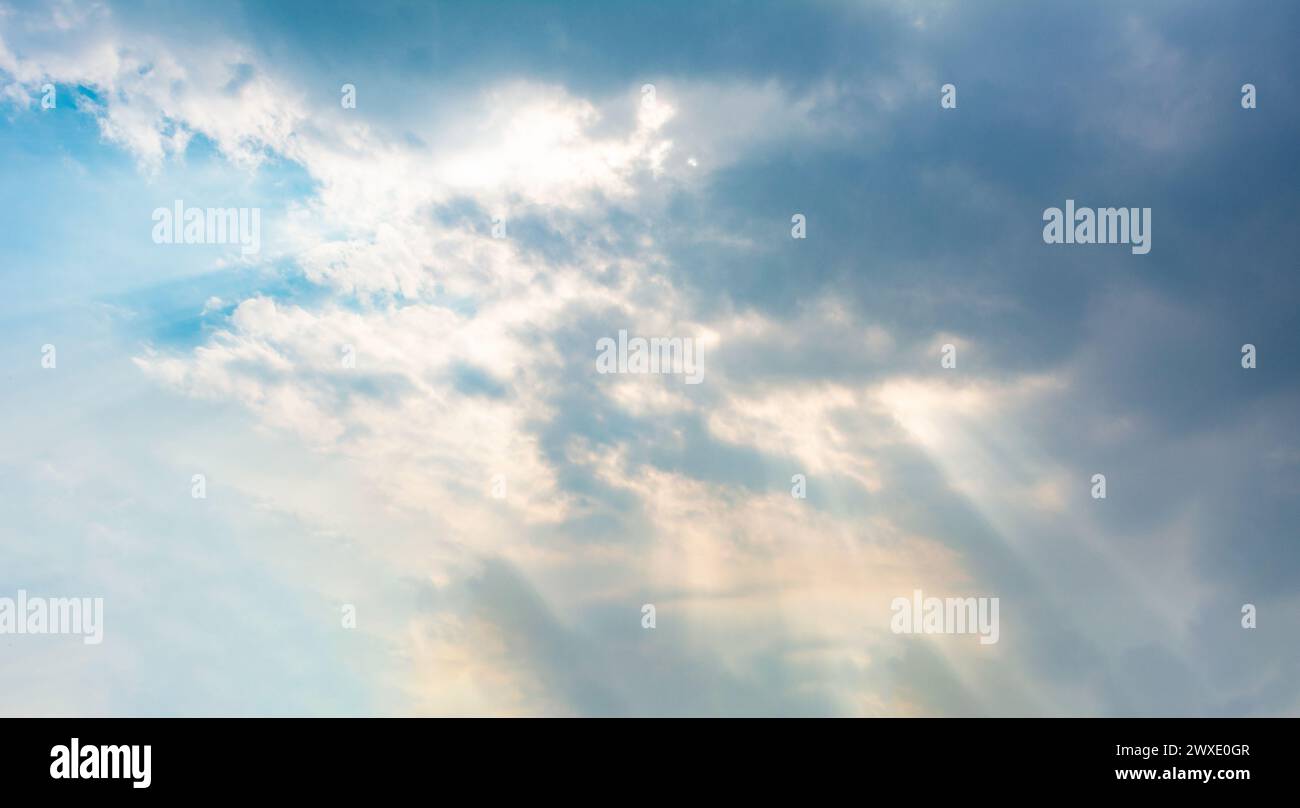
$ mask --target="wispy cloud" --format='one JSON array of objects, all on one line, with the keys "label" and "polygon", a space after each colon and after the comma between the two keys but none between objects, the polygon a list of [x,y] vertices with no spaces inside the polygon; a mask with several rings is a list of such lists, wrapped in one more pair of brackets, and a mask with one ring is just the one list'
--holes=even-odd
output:
[{"label": "wispy cloud", "polygon": [[[15,486],[0,544],[16,558],[0,585],[35,580],[105,593],[109,625],[103,649],[41,647],[74,671],[112,661],[106,686],[70,702],[20,663],[0,668],[8,712],[584,714],[1293,713],[1298,656],[1239,628],[1239,605],[1258,603],[1273,638],[1300,624],[1286,532],[1295,515],[1297,362],[1285,355],[1295,238],[1270,227],[1297,203],[1292,192],[1267,193],[1216,220],[1223,240],[1258,257],[1244,288],[1276,294],[1225,302],[1220,262],[1195,256],[1197,216],[1177,200],[1216,192],[1250,136],[1232,116],[1240,78],[1291,64],[1277,40],[1206,47],[1205,30],[1169,30],[1164,7],[1104,15],[1065,43],[1054,29],[1076,15],[948,6],[764,9],[731,21],[681,8],[673,26],[634,32],[599,13],[580,23],[558,8],[534,7],[499,31],[512,53],[412,34],[476,29],[473,8],[356,27],[356,47],[333,49],[337,30],[291,25],[256,7],[222,18],[192,7],[155,19],[114,3],[8,8],[0,16],[1,146],[34,200],[5,210],[40,233],[83,233],[110,280],[56,291],[7,272],[3,288],[37,290],[0,308],[14,398],[1,410],[17,436],[0,454],[0,478]],[[1145,261],[1042,252],[1040,211],[1086,193],[1156,208],[1158,248]],[[149,211],[180,198],[193,205],[264,207],[261,253],[250,257],[213,246],[164,252],[149,240]],[[890,600],[916,590],[1002,597],[1003,625],[997,645],[891,633]],[[596,372],[596,341],[619,332],[700,340],[706,379]],[[66,236],[0,244],[7,257],[69,277],[86,263]],[[1095,84],[1086,92],[1037,68],[1046,37]],[[1246,678],[1208,659],[1226,646],[1256,665]],[[22,134],[38,127],[65,159],[50,164]],[[1237,347],[1263,344],[1260,372],[1241,376]],[[146,697],[127,686],[142,670],[168,684]],[[959,108],[941,111],[938,86],[958,83]],[[1088,496],[1095,472],[1109,476],[1106,501]],[[1283,140],[1260,135],[1263,160],[1280,156]],[[748,36],[744,49],[719,38],[731,23]],[[39,366],[44,343],[58,347],[57,370]],[[45,83],[58,87],[56,111],[38,105]],[[807,239],[791,238],[792,215],[807,217]],[[1285,131],[1295,113],[1258,111]],[[192,498],[191,475],[203,474],[209,495]],[[357,628],[340,625],[343,604],[356,607]],[[642,628],[642,605],[656,606],[656,628]]]}]

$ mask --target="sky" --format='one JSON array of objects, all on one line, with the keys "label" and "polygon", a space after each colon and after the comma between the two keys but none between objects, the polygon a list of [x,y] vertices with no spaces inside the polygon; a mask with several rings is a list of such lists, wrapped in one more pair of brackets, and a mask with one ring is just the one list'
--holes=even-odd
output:
[{"label": "sky", "polygon": [[[945,2],[312,3],[4,2],[0,23],[0,596],[103,598],[103,643],[65,635],[0,633],[0,715],[1012,716],[1300,715],[1300,358],[1297,354],[1300,9],[1293,4]],[[1151,209],[1151,247],[1045,243],[1043,212],[1066,205]],[[997,642],[964,633],[897,633],[894,603],[918,591],[937,598],[998,598]],[[598,342],[619,335],[693,339],[703,376],[598,371]],[[258,250],[227,243],[157,243],[157,209],[188,207],[257,211]]]}]

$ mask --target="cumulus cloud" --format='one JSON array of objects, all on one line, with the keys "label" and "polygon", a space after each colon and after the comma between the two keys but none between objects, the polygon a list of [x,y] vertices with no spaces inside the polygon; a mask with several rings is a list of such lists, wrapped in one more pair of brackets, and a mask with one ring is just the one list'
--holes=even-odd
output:
[{"label": "cumulus cloud", "polygon": [[[407,106],[436,103],[436,114],[386,109],[361,76],[358,108],[341,108],[334,74],[313,83],[272,50],[218,24],[197,37],[126,21],[111,5],[60,5],[0,17],[0,70],[12,80],[5,97],[23,103],[46,80],[70,89],[109,147],[124,149],[148,177],[164,177],[210,141],[224,166],[253,175],[287,163],[303,172],[247,288],[202,288],[194,343],[130,345],[131,368],[158,392],[219,411],[228,442],[194,430],[168,446],[192,464],[216,462],[237,526],[250,506],[293,535],[256,556],[281,575],[322,545],[347,544],[312,573],[318,599],[350,586],[384,616],[362,624],[376,658],[366,673],[401,695],[382,710],[467,714],[1109,712],[1131,708],[1142,659],[1183,674],[1197,667],[1196,631],[1235,594],[1206,580],[1202,562],[1213,546],[1188,498],[1157,486],[1142,489],[1161,512],[1138,515],[1124,493],[1138,467],[1157,477],[1169,467],[1136,455],[1176,449],[1148,434],[1162,398],[1138,382],[1145,368],[1100,357],[1133,350],[1155,329],[1193,332],[1201,310],[1134,287],[1064,305],[1029,248],[1006,251],[1008,267],[990,267],[991,244],[1012,244],[1035,191],[1020,175],[1005,180],[955,142],[914,144],[939,75],[931,49],[968,20],[944,5],[902,15],[913,47],[797,77],[756,70],[652,71],[642,79],[591,84],[503,71],[439,96],[412,77]],[[961,638],[901,638],[888,633],[890,599],[915,590],[1005,597],[1003,641],[988,650]],[[596,341],[619,331],[700,339],[706,381],[595,373]],[[1205,147],[1170,135],[1206,101],[1170,102],[1154,120],[1128,100],[1111,116],[1060,124],[1072,133],[1109,121],[1121,137],[1156,153]],[[1187,67],[1185,51],[1164,39],[1145,49],[1150,22],[1130,19],[1118,63],[1167,79]],[[1203,462],[1243,434],[1188,420],[1200,438],[1178,456]],[[1103,512],[1085,493],[1092,468],[1112,473],[1116,493]],[[1198,681],[1171,708],[1218,710],[1225,703]],[[960,113],[980,127],[976,85],[963,85]],[[794,210],[812,215],[806,244],[788,237]],[[657,604],[660,628],[640,629],[641,604]],[[1289,393],[1281,390],[1260,416],[1276,424]],[[956,345],[959,371],[939,366],[943,344]],[[794,474],[807,476],[808,499],[790,495]],[[1112,371],[1132,382],[1101,396]],[[1086,341],[1052,326],[1079,324]]]}]

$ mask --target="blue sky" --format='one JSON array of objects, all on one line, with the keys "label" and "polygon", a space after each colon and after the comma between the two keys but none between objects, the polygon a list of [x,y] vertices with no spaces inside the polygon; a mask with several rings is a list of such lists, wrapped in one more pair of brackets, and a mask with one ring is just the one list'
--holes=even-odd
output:
[{"label": "blue sky", "polygon": [[[1294,715],[1300,712],[1300,585],[1297,314],[1296,9],[1289,4],[781,3],[235,3],[54,3],[0,5],[0,367],[0,592],[105,597],[105,642],[0,634],[0,713],[50,715]],[[890,602],[913,592],[1000,598],[1001,639],[891,633]],[[1065,203],[1152,208],[1152,250],[1043,243],[1042,212]],[[595,373],[596,341],[619,331],[700,339],[705,380]],[[180,199],[192,207],[259,209],[262,246],[154,244],[152,211]],[[807,216],[807,239],[790,238],[794,213]],[[1091,497],[1092,474],[1107,475],[1107,498]],[[1259,105],[1243,110],[1240,87],[1255,84]],[[943,84],[956,85],[957,108],[940,108]],[[1258,367],[1241,368],[1244,343],[1258,348]],[[790,496],[794,474],[807,477],[807,499]],[[192,475],[205,475],[207,498],[191,497]],[[943,345],[956,346],[957,367],[940,367]],[[41,367],[42,345],[56,346],[57,367]],[[1258,609],[1257,628],[1241,627],[1245,603]],[[340,105],[343,84],[356,86],[356,108]],[[656,627],[642,628],[642,605],[656,605]]]}]

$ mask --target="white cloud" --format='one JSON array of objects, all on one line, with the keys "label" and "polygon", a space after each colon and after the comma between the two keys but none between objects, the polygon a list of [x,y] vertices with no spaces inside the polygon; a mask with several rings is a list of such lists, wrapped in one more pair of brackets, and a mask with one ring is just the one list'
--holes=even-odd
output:
[{"label": "white cloud", "polygon": [[[860,525],[793,499],[786,489],[765,493],[633,463],[622,440],[595,447],[574,436],[559,461],[543,446],[538,427],[559,416],[562,372],[574,365],[594,369],[594,356],[560,356],[558,342],[576,315],[614,317],[640,333],[700,336],[709,346],[768,348],[814,324],[883,358],[894,348],[892,336],[828,300],[794,324],[720,311],[710,323],[687,313],[685,296],[658,271],[666,261],[652,233],[634,239],[632,251],[610,249],[597,238],[574,239],[572,259],[541,258],[481,227],[440,223],[434,208],[462,199],[508,221],[519,208],[596,223],[610,199],[652,217],[673,190],[687,190],[756,149],[844,134],[831,112],[840,89],[827,83],[798,98],[777,84],[660,82],[654,107],[639,107],[639,96],[583,99],[560,87],[516,81],[490,87],[410,139],[359,113],[312,105],[298,88],[220,32],[186,48],[136,31],[126,38],[102,10],[90,22],[63,15],[55,38],[30,21],[5,28],[0,66],[26,84],[48,79],[94,87],[102,100],[94,112],[107,139],[129,150],[148,171],[163,171],[198,134],[211,139],[233,164],[253,170],[272,152],[300,164],[317,184],[286,218],[279,254],[335,295],[312,307],[256,296],[237,302],[227,321],[188,354],[143,350],[134,363],[151,378],[198,399],[239,405],[276,436],[292,435],[310,452],[346,464],[365,487],[376,525],[402,535],[374,540],[364,549],[392,574],[464,584],[479,557],[501,557],[518,567],[562,617],[580,625],[598,605],[625,601],[634,613],[647,589],[677,600],[683,621],[715,639],[717,664],[737,672],[775,645],[816,642],[825,648],[803,658],[819,677],[809,684],[848,711],[893,709],[885,701],[866,704],[836,673],[842,665],[861,672],[883,637],[889,599],[923,579],[944,587],[964,580],[958,555],[881,517]],[[701,414],[716,439],[766,452],[776,442],[814,475],[842,474],[872,493],[884,485],[867,450],[885,437],[851,432],[853,412],[873,401],[861,389],[772,381],[764,394],[711,392],[698,400],[669,387],[647,394],[641,379],[616,379],[602,391],[635,420]],[[489,620],[454,609],[382,629],[410,669],[401,675],[419,708],[442,712],[561,712],[569,707],[561,695],[528,686]],[[251,458],[223,484],[324,530],[355,507],[355,491],[305,498],[291,479],[276,479]],[[566,525],[601,512],[603,504],[561,482],[564,471],[585,474],[632,502],[644,521],[637,541],[554,539]],[[456,374],[467,368],[487,376],[503,393],[459,388]],[[492,499],[489,480],[500,472],[509,482],[505,500]],[[706,368],[706,384],[726,392],[728,373]],[[343,346],[355,348],[356,368],[341,366]],[[617,283],[596,273],[604,267],[617,267]]]}]

